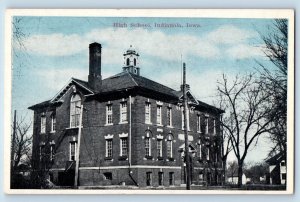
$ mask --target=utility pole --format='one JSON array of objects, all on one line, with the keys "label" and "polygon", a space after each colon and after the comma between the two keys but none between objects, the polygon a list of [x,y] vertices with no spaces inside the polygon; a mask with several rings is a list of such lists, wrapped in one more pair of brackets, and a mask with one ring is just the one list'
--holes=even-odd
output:
[{"label": "utility pole", "polygon": [[188,109],[186,93],[186,67],[184,62],[183,65],[183,95],[184,113],[184,127],[185,145],[185,153],[186,171],[186,189],[189,190],[190,190],[191,179],[191,175],[190,170],[191,172],[190,165],[190,160],[189,149],[188,132],[187,123]]},{"label": "utility pole", "polygon": [[82,122],[83,106],[84,105],[81,105],[80,110],[79,126],[78,133],[78,144],[77,148],[78,147],[76,151],[76,165],[75,172],[74,187],[77,188],[78,186],[78,180],[79,172],[80,152],[80,146],[81,138]]},{"label": "utility pole", "polygon": [[[13,130],[12,144],[11,151],[11,171],[14,171],[14,149],[15,145],[16,129],[16,110],[14,110],[14,115]],[[12,172],[11,173],[12,175]]]}]

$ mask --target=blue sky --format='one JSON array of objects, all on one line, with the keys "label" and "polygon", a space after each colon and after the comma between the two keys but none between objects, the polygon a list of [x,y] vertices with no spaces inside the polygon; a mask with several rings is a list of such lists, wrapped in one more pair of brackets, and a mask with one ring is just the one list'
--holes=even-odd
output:
[{"label": "blue sky", "polygon": [[[123,59],[122,55],[131,44],[140,55],[139,64],[142,76],[152,79],[175,89],[179,89],[181,76],[181,58],[187,65],[187,81],[191,86],[191,91],[197,98],[210,104],[216,102],[216,82],[224,72],[230,77],[235,75],[254,71],[254,67],[258,66],[255,60],[267,64],[272,68],[264,56],[263,51],[264,46],[259,33],[267,34],[269,26],[273,25],[271,19],[221,19],[199,18],[114,18],[92,17],[22,17],[19,26],[25,35],[22,41],[25,48],[20,48],[14,39],[13,47],[16,54],[13,54],[12,110],[16,109],[23,116],[27,115],[28,119],[32,119],[32,112],[26,107],[50,99],[66,84],[71,77],[87,80],[88,72],[88,44],[96,41],[102,44],[102,74],[104,78],[122,71]],[[248,161],[261,161],[265,156],[256,154],[266,153],[269,149],[267,144],[262,144],[259,151],[253,150],[248,157]],[[178,23],[184,26],[179,28],[162,28],[154,27],[154,23]],[[150,28],[131,28],[130,23],[137,23],[150,24]],[[113,22],[127,23],[128,28],[113,28]],[[191,28],[185,27],[186,23],[199,24],[198,28]]]}]

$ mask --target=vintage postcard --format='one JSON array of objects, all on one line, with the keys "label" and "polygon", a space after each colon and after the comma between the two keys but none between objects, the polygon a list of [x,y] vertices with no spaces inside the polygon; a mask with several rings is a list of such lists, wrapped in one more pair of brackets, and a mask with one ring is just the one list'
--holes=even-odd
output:
[{"label": "vintage postcard", "polygon": [[286,9],[278,10],[241,10],[169,9],[151,10],[143,9],[57,10],[11,10],[6,10],[5,103],[5,191],[11,194],[291,194],[294,190],[294,11]]}]

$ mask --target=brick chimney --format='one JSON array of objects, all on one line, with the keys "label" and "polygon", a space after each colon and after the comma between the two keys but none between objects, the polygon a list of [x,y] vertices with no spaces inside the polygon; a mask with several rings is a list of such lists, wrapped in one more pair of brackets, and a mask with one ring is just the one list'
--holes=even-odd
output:
[{"label": "brick chimney", "polygon": [[100,91],[101,89],[102,80],[101,71],[101,56],[102,48],[101,44],[94,42],[89,45],[89,68],[88,83],[91,88],[96,91]]}]

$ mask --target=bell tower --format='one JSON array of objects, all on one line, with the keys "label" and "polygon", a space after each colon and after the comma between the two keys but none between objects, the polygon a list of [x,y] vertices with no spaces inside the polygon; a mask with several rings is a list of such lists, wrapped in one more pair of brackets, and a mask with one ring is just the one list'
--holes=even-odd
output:
[{"label": "bell tower", "polygon": [[137,66],[139,65],[138,60],[139,55],[133,48],[131,44],[130,47],[123,55],[124,57],[124,62],[123,71],[125,71],[138,75],[140,75],[140,68]]}]

